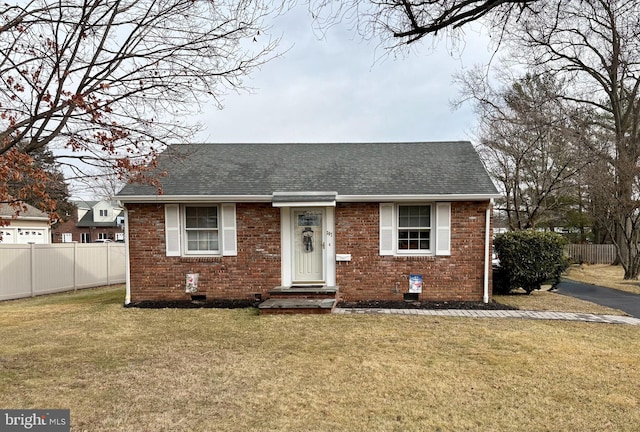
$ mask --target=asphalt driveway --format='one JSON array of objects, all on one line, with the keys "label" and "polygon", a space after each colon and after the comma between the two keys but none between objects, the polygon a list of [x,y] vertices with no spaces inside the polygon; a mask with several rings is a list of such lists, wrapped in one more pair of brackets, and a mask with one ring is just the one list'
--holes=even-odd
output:
[{"label": "asphalt driveway", "polygon": [[623,311],[636,318],[640,318],[640,295],[594,285],[563,279],[557,286],[557,293],[565,295]]}]

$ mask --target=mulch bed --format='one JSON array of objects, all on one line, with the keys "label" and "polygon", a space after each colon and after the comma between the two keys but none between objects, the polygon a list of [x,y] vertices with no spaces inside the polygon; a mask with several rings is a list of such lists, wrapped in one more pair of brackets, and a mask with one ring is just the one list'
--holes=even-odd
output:
[{"label": "mulch bed", "polygon": [[174,308],[214,308],[233,309],[242,308],[257,307],[260,301],[254,300],[239,300],[217,299],[213,299],[209,300],[184,300],[162,301],[150,301],[132,302],[124,307],[148,308],[151,309]]},{"label": "mulch bed", "polygon": [[[479,302],[445,301],[436,302],[432,301],[381,301],[373,300],[371,301],[363,301],[349,302],[341,301],[336,306],[340,308],[365,308],[388,309],[454,309],[477,310],[513,310],[517,308],[494,302],[487,303]],[[196,300],[150,301],[132,302],[124,307],[137,308],[157,309],[170,308],[174,309],[185,308],[218,308],[229,309],[257,307],[261,301],[253,300],[206,299],[208,300]]]}]

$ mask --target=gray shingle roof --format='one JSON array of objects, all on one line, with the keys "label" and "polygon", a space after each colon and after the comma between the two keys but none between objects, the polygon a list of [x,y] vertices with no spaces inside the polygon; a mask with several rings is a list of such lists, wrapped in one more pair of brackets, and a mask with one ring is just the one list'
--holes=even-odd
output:
[{"label": "gray shingle roof", "polygon": [[[159,158],[159,169],[168,171],[168,175],[161,180],[164,196],[249,195],[271,195],[275,192],[309,192],[313,191],[336,192],[340,195],[498,195],[471,142],[459,141],[455,142],[382,143],[229,144],[186,144],[170,146]],[[156,196],[156,188],[146,185],[132,184],[125,187],[116,197],[126,200],[127,196]]]},{"label": "gray shingle roof", "polygon": [[[49,215],[34,207],[30,205],[25,203],[21,203],[19,208],[20,214],[18,217],[20,219],[31,218],[48,219]],[[11,206],[7,204],[0,204],[0,217],[7,218],[12,217],[16,214],[16,209]],[[26,206],[26,211],[25,211],[23,206]]]}]

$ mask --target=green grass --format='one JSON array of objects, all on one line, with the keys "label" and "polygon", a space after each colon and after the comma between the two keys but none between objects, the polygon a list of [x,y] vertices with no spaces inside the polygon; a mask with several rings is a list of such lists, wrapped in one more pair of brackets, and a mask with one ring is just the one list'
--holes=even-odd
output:
[{"label": "green grass", "polygon": [[150,310],[122,308],[123,288],[95,290],[0,303],[0,406],[4,408],[71,408],[72,431],[513,431],[636,431],[640,422],[640,327],[570,322],[401,316],[332,315],[326,316],[258,316],[255,310],[173,309]]}]

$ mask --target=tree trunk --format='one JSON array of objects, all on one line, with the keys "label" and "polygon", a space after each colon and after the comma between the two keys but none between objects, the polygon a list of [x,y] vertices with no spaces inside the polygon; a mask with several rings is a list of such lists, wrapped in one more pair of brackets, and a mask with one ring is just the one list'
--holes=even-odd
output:
[{"label": "tree trunk", "polygon": [[640,251],[638,245],[638,230],[634,228],[633,220],[628,215],[620,215],[621,220],[617,227],[619,232],[617,234],[618,241],[616,242],[618,258],[624,269],[624,280],[638,280],[640,269]]}]

